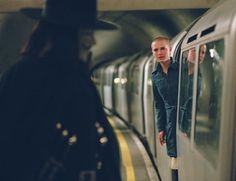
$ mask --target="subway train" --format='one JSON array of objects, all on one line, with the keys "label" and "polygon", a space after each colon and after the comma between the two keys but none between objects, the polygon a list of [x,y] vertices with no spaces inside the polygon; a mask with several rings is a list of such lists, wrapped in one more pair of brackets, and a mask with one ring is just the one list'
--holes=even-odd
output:
[{"label": "subway train", "polygon": [[[236,85],[235,76],[236,64],[235,60],[236,54],[236,13],[235,0],[228,0],[219,2],[177,35],[171,40],[172,48],[172,56],[174,60],[178,61],[180,66],[177,113],[177,130],[178,172],[180,181],[207,181],[211,180],[218,181],[236,181]],[[92,77],[100,94],[105,108],[114,114],[118,116],[137,133],[142,141],[147,143],[147,147],[158,169],[160,176],[163,181],[171,181],[171,171],[168,166],[169,162],[166,152],[165,146],[161,147],[156,138],[157,133],[152,91],[151,73],[155,68],[157,64],[152,55],[150,50],[143,50],[134,54],[121,57],[98,66],[92,73]]]}]

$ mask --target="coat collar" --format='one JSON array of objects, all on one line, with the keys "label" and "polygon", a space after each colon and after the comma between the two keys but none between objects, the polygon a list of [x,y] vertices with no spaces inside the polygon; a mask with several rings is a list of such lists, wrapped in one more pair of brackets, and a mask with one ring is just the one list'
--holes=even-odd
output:
[{"label": "coat collar", "polygon": [[[179,68],[179,66],[178,62],[174,61],[171,56],[171,62],[168,69],[170,70],[171,69],[175,70]],[[163,72],[162,69],[162,68],[160,63],[158,63],[156,67],[156,70],[153,72],[151,73],[154,75],[158,73],[156,72]]]}]

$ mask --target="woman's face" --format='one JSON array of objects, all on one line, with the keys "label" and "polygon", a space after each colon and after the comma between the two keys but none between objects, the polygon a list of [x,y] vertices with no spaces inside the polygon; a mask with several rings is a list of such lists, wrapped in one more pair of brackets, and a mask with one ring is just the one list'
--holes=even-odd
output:
[{"label": "woman's face", "polygon": [[155,57],[156,61],[161,62],[165,62],[169,60],[170,60],[171,50],[171,48],[169,42],[163,39],[159,39],[154,41],[153,41],[151,45],[152,52],[154,57]]}]

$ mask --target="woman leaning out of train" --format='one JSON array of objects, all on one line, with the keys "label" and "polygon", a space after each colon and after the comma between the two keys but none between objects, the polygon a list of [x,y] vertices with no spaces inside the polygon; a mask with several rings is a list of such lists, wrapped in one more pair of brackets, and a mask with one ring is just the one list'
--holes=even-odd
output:
[{"label": "woman leaning out of train", "polygon": [[171,51],[170,38],[162,36],[158,36],[152,41],[151,46],[152,53],[155,59],[158,63],[156,69],[152,74],[153,92],[155,104],[155,112],[157,116],[157,121],[158,135],[161,146],[166,143],[167,153],[170,158],[170,167],[172,170],[172,174],[173,180],[178,180],[177,163],[177,159],[176,136],[176,118],[177,108],[178,84],[179,64],[173,60],[170,55]]}]

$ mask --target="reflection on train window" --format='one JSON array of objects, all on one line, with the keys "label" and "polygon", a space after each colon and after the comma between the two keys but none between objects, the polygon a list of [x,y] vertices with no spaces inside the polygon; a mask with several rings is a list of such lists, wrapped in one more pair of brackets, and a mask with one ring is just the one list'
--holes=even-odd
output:
[{"label": "reflection on train window", "polygon": [[183,53],[181,64],[181,75],[180,80],[181,78],[180,87],[181,92],[180,90],[179,113],[179,123],[178,121],[179,128],[186,136],[190,137],[191,127],[192,111],[193,83],[193,79],[195,63],[196,54],[196,50],[195,48],[191,48]]},{"label": "reflection on train window", "polygon": [[201,152],[215,167],[217,162],[218,157],[219,145],[219,137],[221,109],[222,86],[223,74],[224,45],[224,40],[219,40],[213,42],[202,45],[199,48],[199,62],[200,62],[198,70],[198,84],[199,86],[197,90],[196,104],[195,108],[196,110],[194,140],[196,144],[197,149],[201,151]]}]

